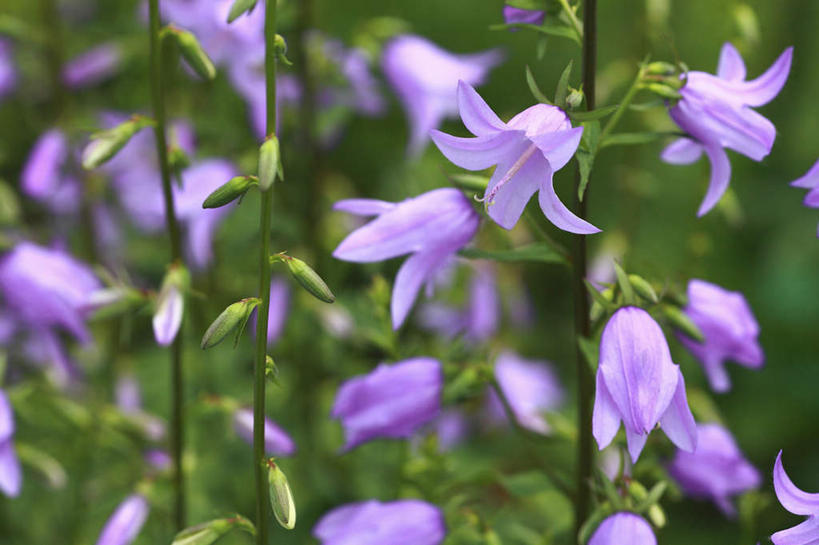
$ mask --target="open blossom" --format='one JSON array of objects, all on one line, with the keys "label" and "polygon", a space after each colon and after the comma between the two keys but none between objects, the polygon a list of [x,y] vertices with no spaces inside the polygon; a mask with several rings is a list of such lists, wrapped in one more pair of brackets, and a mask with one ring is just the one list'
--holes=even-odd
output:
[{"label": "open blossom", "polygon": [[689,497],[711,499],[726,516],[735,517],[736,511],[730,497],[760,486],[761,476],[756,469],[743,455],[730,432],[718,423],[698,424],[698,439],[696,451],[690,453],[678,450],[668,467],[669,472]]},{"label": "open blossom", "polygon": [[777,497],[782,506],[792,514],[807,516],[807,520],[796,526],[773,534],[770,538],[775,545],[815,545],[819,540],[819,493],[807,493],[796,487],[787,474],[782,463],[782,451],[780,451],[776,460],[773,474],[774,486]]},{"label": "open blossom", "polygon": [[464,308],[460,309],[440,302],[433,302],[425,304],[420,311],[420,322],[426,328],[435,331],[448,338],[453,338],[463,333],[465,339],[472,341],[485,341],[491,338],[498,329],[500,318],[500,303],[494,271],[490,266],[481,266],[476,268],[470,280],[468,292],[468,300]]},{"label": "open blossom", "polygon": [[454,54],[419,36],[411,35],[402,35],[391,40],[384,49],[382,64],[385,75],[404,107],[411,128],[408,146],[408,155],[417,156],[425,149],[430,130],[437,128],[444,119],[453,117],[459,112],[456,92],[460,80],[474,87],[484,83],[490,70],[500,63],[503,57],[499,50],[491,50],[478,53],[463,55]]},{"label": "open blossom", "polygon": [[16,453],[13,440],[15,428],[13,409],[4,391],[0,388],[0,492],[10,497],[15,497],[19,494],[22,483],[22,473],[19,460]]},{"label": "open blossom", "polygon": [[717,204],[729,184],[732,169],[725,149],[731,149],[759,162],[769,154],[776,136],[776,129],[770,121],[752,109],[767,103],[777,96],[787,80],[791,65],[793,49],[787,48],[766,72],[754,80],[747,81],[745,64],[738,51],[729,43],[725,43],[722,49],[716,75],[698,71],[687,72],[685,84],[680,91],[682,98],[670,110],[670,116],[677,125],[691,137],[678,138],[662,152],[662,159],[673,164],[689,164],[697,160],[704,150],[711,164],[711,176],[708,190],[697,214],[701,217]]},{"label": "open blossom", "polygon": [[324,545],[404,545],[439,545],[446,537],[446,527],[443,514],[439,508],[423,501],[410,499],[383,503],[375,500],[344,505],[330,511],[321,518],[313,529],[313,535]]},{"label": "open blossom", "polygon": [[593,414],[593,433],[601,450],[611,443],[618,431],[622,420],[632,461],[636,463],[650,433],[658,423],[671,441],[684,451],[694,452],[697,442],[697,429],[687,401],[683,376],[678,366],[672,362],[668,345],[660,327],[645,310],[634,307],[624,307],[615,312],[605,327],[601,338],[599,363],[596,380],[596,393]]},{"label": "open blossom", "polygon": [[[269,418],[265,417],[264,427],[265,445],[265,450],[269,455],[276,456],[292,456],[296,451],[296,446],[293,440],[285,431]],[[241,408],[234,412],[233,419],[235,432],[244,440],[251,445],[253,442],[253,413],[252,409],[246,408]]]},{"label": "open blossom", "polygon": [[[550,434],[550,428],[545,416],[546,412],[555,410],[561,405],[565,393],[549,362],[526,360],[512,352],[506,351],[499,355],[495,364],[495,378],[508,401],[518,423],[523,427],[540,434]],[[490,390],[489,409],[493,419],[506,421],[505,409],[494,390]]]},{"label": "open blossom", "polygon": [[108,42],[95,47],[68,61],[63,68],[62,79],[66,86],[75,89],[94,85],[112,76],[118,69],[122,61],[122,50],[117,44]]},{"label": "open blossom", "polygon": [[399,269],[393,289],[391,305],[392,322],[395,329],[401,326],[412,307],[420,289],[425,283],[429,286],[435,275],[450,258],[473,238],[479,225],[479,217],[469,200],[459,190],[452,188],[442,188],[396,203],[367,199],[350,199],[337,202],[334,209],[362,216],[377,216],[374,220],[354,231],[341,242],[332,255],[338,259],[355,262],[375,262],[408,254],[412,254]]},{"label": "open blossom", "polygon": [[572,128],[569,118],[559,107],[543,104],[534,105],[513,117],[508,123],[502,122],[486,103],[468,83],[460,81],[457,90],[458,109],[465,126],[476,138],[455,137],[433,129],[430,134],[434,142],[445,156],[459,167],[476,171],[496,166],[485,193],[484,200],[490,217],[506,230],[514,227],[531,197],[538,191],[540,207],[547,219],[559,228],[572,233],[589,234],[601,231],[572,213],[560,200],[554,189],[553,174],[565,166],[574,154],[581,140],[583,127]]},{"label": "open blossom", "polygon": [[43,133],[36,141],[25,162],[21,175],[21,186],[23,193],[43,204],[55,213],[69,213],[74,212],[79,208],[81,197],[81,187],[79,182],[68,170],[68,160],[71,152],[66,135],[60,129],[52,128]]},{"label": "open blossom", "polygon": [[730,379],[724,367],[724,362],[729,359],[750,368],[760,368],[764,362],[764,354],[758,342],[759,327],[743,295],[738,292],[730,292],[716,285],[700,280],[690,280],[687,291],[688,303],[684,310],[687,315],[699,328],[705,337],[704,342],[700,343],[681,334],[677,336],[687,349],[702,362],[704,369],[712,388],[716,391],[723,392],[730,389]]},{"label": "open blossom", "polygon": [[508,24],[521,23],[538,25],[542,24],[545,16],[545,12],[541,10],[533,10],[517,8],[511,6],[505,5],[503,9],[504,22]]},{"label": "open blossom", "polygon": [[378,438],[408,438],[418,429],[439,415],[443,380],[441,364],[438,360],[425,357],[417,357],[390,365],[382,364],[368,374],[348,380],[338,389],[331,415],[340,420],[345,431],[345,451],[367,441]]},{"label": "open blossom", "polygon": [[656,539],[650,525],[641,516],[628,512],[620,512],[606,518],[598,527],[590,539],[587,545],[656,545]]},{"label": "open blossom", "polygon": [[125,499],[108,519],[95,545],[128,545],[133,542],[141,530],[149,513],[149,506],[146,498],[139,494],[133,494]]}]

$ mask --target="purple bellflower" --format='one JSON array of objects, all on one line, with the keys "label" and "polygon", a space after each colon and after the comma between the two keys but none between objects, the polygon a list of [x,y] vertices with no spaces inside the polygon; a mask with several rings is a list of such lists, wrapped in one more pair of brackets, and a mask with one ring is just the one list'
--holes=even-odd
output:
[{"label": "purple bellflower", "polygon": [[128,545],[133,542],[141,530],[149,513],[149,505],[146,498],[139,494],[133,494],[125,499],[108,519],[95,545]]},{"label": "purple bellflower", "polygon": [[[563,402],[564,392],[549,362],[526,360],[511,351],[500,353],[495,364],[495,378],[508,401],[519,425],[536,433],[546,435],[550,433],[550,427],[545,417],[545,413],[556,410]],[[492,420],[505,423],[507,419],[503,405],[494,390],[490,390],[489,399],[489,410]]]},{"label": "purple bellflower", "polygon": [[504,229],[511,229],[518,222],[529,199],[538,191],[540,207],[547,219],[559,228],[572,233],[591,234],[601,231],[572,213],[560,200],[554,189],[553,174],[568,163],[580,143],[583,127],[572,128],[569,118],[562,110],[554,106],[543,104],[531,106],[505,123],[499,119],[486,103],[468,83],[460,81],[457,90],[457,100],[461,118],[467,128],[476,138],[455,137],[436,130],[430,132],[431,137],[443,154],[456,165],[467,170],[483,170],[496,165],[484,196],[489,216]]},{"label": "purple bellflower", "polygon": [[685,83],[680,92],[682,98],[669,111],[672,120],[691,137],[678,138],[663,151],[662,160],[674,164],[690,164],[697,160],[704,151],[711,164],[711,176],[708,190],[698,212],[698,216],[704,215],[717,204],[730,183],[731,168],[725,149],[731,149],[759,162],[769,154],[776,136],[776,129],[770,121],[752,109],[767,103],[776,97],[786,82],[791,67],[793,48],[787,48],[766,72],[752,81],[746,81],[746,69],[743,59],[732,44],[724,43],[716,75],[698,71],[688,72],[685,76]]},{"label": "purple bellflower", "polygon": [[463,333],[465,340],[480,342],[490,339],[498,329],[500,318],[500,303],[494,271],[490,266],[478,266],[470,280],[467,303],[463,309],[458,309],[444,303],[436,302],[427,303],[421,308],[419,320],[425,328],[438,332],[446,338],[453,338]]},{"label": "purple bellflower", "polygon": [[647,312],[636,307],[624,307],[615,312],[605,327],[601,338],[599,363],[596,380],[596,393],[593,414],[593,434],[601,450],[611,443],[618,431],[622,419],[632,462],[636,462],[652,429],[659,423],[668,438],[681,449],[691,453],[696,449],[697,439],[696,425],[687,402],[684,380],[679,367],[672,362],[668,345],[660,327]]},{"label": "purple bellflower", "polygon": [[807,493],[796,487],[787,474],[782,463],[782,450],[777,457],[773,474],[774,486],[777,497],[782,506],[792,514],[807,516],[807,520],[796,526],[773,534],[770,538],[775,545],[815,545],[819,540],[819,493]]},{"label": "purple bellflower", "polygon": [[143,410],[141,388],[136,378],[128,373],[118,377],[115,387],[115,402],[120,411],[142,429],[145,437],[153,441],[161,441],[165,436],[166,430],[164,422],[159,418]]},{"label": "purple bellflower", "polygon": [[74,89],[91,86],[101,82],[113,75],[118,69],[122,61],[122,50],[116,43],[110,42],[95,47],[83,53],[67,62],[63,69],[62,78],[67,87]]},{"label": "purple bellflower", "polygon": [[13,410],[10,402],[4,391],[0,388],[0,491],[11,498],[19,495],[22,483],[22,473],[19,460],[16,454],[13,439],[15,428]]},{"label": "purple bellflower", "polygon": [[717,423],[698,424],[698,440],[696,450],[692,453],[678,450],[668,467],[669,472],[689,497],[711,499],[726,516],[734,518],[736,510],[729,497],[758,487],[761,482],[761,477],[758,471],[746,460],[729,431]]},{"label": "purple bellflower", "polygon": [[28,196],[43,204],[56,213],[71,213],[78,210],[81,199],[81,191],[79,181],[66,170],[70,153],[67,137],[60,129],[50,129],[41,135],[35,143],[24,165],[21,175],[21,183],[22,191]]},{"label": "purple bellflower", "polygon": [[17,71],[12,56],[11,46],[9,41],[4,39],[0,39],[0,101],[12,92],[16,86],[17,80]]},{"label": "purple bellflower", "polygon": [[758,342],[759,327],[743,295],[738,292],[730,292],[716,285],[700,280],[690,280],[687,291],[688,303],[685,309],[687,316],[699,327],[705,338],[704,342],[700,343],[681,334],[677,335],[681,342],[702,364],[711,386],[716,392],[724,392],[730,389],[730,379],[724,367],[725,360],[730,359],[749,368],[760,368],[764,362],[764,354]]},{"label": "purple bellflower", "polygon": [[470,428],[470,423],[468,417],[463,411],[455,409],[445,409],[426,429],[435,434],[437,441],[437,445],[440,452],[450,451],[465,440],[469,434]]},{"label": "purple bellflower", "polygon": [[[276,343],[281,336],[284,330],[289,312],[290,292],[289,283],[284,279],[280,277],[275,277],[271,280],[270,289],[270,304],[268,316],[268,322],[267,345],[271,346]],[[251,334],[255,336],[256,326],[255,327],[258,307],[252,313],[249,327]]]},{"label": "purple bellflower", "polygon": [[[803,203],[806,206],[810,208],[819,208],[819,161],[817,161],[805,175],[794,181],[790,185],[794,187],[809,189],[809,191],[805,197]],[[819,230],[817,230],[817,236],[819,236]]]},{"label": "purple bellflower", "polygon": [[[269,455],[282,457],[295,455],[296,450],[296,446],[293,440],[285,431],[269,418],[265,417],[264,429],[265,443],[265,450]],[[234,428],[237,434],[247,443],[253,444],[253,411],[248,408],[240,408],[234,412],[233,418]]]},{"label": "purple bellflower", "polygon": [[430,287],[435,275],[450,258],[473,238],[479,225],[479,216],[463,193],[453,188],[442,188],[396,203],[367,199],[350,199],[337,202],[334,209],[362,216],[377,216],[374,220],[354,231],[341,242],[332,255],[338,259],[354,262],[375,262],[412,253],[397,272],[392,294],[391,309],[393,328],[398,329],[407,317],[422,286],[426,283]]},{"label": "purple bellflower", "polygon": [[531,24],[539,26],[543,23],[545,16],[545,12],[541,10],[533,10],[517,8],[511,6],[505,5],[503,9],[503,15],[505,23],[510,24],[522,23],[525,24]]},{"label": "purple bellflower", "polygon": [[657,541],[650,525],[641,516],[628,512],[619,512],[606,518],[598,527],[590,539],[587,545],[656,545]]},{"label": "purple bellflower", "polygon": [[443,514],[438,507],[419,500],[410,499],[383,503],[375,500],[344,505],[330,511],[321,518],[313,529],[313,535],[324,545],[439,545],[446,537],[446,527]]},{"label": "purple bellflower", "polygon": [[439,415],[443,380],[441,363],[437,360],[425,357],[417,357],[390,365],[382,364],[368,374],[356,377],[344,382],[337,392],[331,416],[341,421],[345,431],[345,444],[342,450],[347,451],[365,442],[378,438],[408,438],[421,427]]},{"label": "purple bellflower", "polygon": [[422,153],[427,144],[429,132],[437,128],[444,119],[454,117],[458,112],[457,92],[458,82],[462,80],[473,87],[484,83],[490,70],[502,61],[503,55],[498,49],[467,55],[456,55],[419,36],[403,35],[395,38],[387,44],[383,52],[382,65],[386,77],[405,109],[410,126],[410,134],[407,155],[415,157]]},{"label": "purple bellflower", "polygon": [[152,325],[155,339],[160,346],[169,346],[174,340],[180,329],[184,313],[184,295],[177,286],[169,284],[162,289],[156,300],[156,308],[152,320]]}]

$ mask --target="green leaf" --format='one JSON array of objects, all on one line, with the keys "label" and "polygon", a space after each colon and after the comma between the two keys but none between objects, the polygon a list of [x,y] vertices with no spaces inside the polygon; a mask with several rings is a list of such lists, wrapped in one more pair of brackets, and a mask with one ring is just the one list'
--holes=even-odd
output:
[{"label": "green leaf", "polygon": [[569,39],[579,44],[579,38],[574,30],[562,24],[547,23],[541,26],[525,23],[512,23],[508,24],[503,24],[491,25],[489,30],[498,30],[521,29],[530,30],[541,34]]},{"label": "green leaf", "polygon": [[561,108],[566,109],[566,97],[568,93],[568,86],[574,61],[570,61],[560,76],[556,89],[555,94],[554,104]]},{"label": "green leaf", "polygon": [[607,147],[617,145],[639,145],[653,142],[668,135],[668,133],[662,132],[638,132],[634,133],[620,133],[609,136],[601,142],[601,147]]},{"label": "green leaf", "polygon": [[615,262],[614,266],[618,284],[623,297],[624,304],[629,305],[633,305],[635,301],[634,291],[630,282],[628,276],[619,263]]},{"label": "green leaf", "polygon": [[231,7],[228,15],[227,22],[231,23],[239,17],[245,13],[253,10],[256,6],[257,0],[235,0]]},{"label": "green leaf", "polygon": [[582,355],[584,356],[592,372],[596,372],[598,366],[599,352],[599,348],[598,344],[595,340],[580,336],[577,339],[578,346]]},{"label": "green leaf", "polygon": [[665,492],[668,486],[668,481],[660,481],[654,485],[647,495],[635,508],[638,513],[642,513],[657,503]]},{"label": "green leaf", "polygon": [[568,112],[569,117],[574,121],[584,122],[598,120],[614,113],[619,107],[619,105],[612,105],[603,107],[590,111],[576,111]]},{"label": "green leaf", "polygon": [[583,122],[584,130],[580,145],[575,157],[578,163],[580,179],[578,187],[578,198],[582,201],[588,184],[590,175],[592,170],[601,130],[599,121],[595,121]]},{"label": "green leaf", "polygon": [[536,100],[542,103],[552,105],[552,103],[540,89],[535,80],[532,72],[529,66],[527,64],[526,69],[526,81],[530,91]]},{"label": "green leaf", "polygon": [[484,259],[502,262],[531,262],[552,263],[568,265],[566,258],[547,243],[540,242],[531,244],[517,248],[506,250],[484,250],[473,248],[467,248],[460,251],[459,255],[471,259]]},{"label": "green leaf", "polygon": [[593,285],[588,281],[584,279],[584,283],[589,293],[595,301],[604,308],[607,312],[614,310],[615,306],[614,306],[613,302],[608,299]]},{"label": "green leaf", "polygon": [[545,10],[547,7],[547,0],[506,0],[505,4],[509,6],[521,9],[532,10]]}]

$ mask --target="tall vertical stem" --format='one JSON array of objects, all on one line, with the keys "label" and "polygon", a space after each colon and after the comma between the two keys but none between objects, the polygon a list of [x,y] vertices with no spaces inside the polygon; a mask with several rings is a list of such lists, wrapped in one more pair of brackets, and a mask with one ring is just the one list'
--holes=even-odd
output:
[{"label": "tall vertical stem", "polygon": [[66,100],[66,89],[62,82],[63,49],[62,38],[63,33],[60,21],[60,15],[55,0],[40,0],[40,7],[42,20],[46,29],[45,36],[45,52],[51,88],[53,93],[53,105],[56,117],[62,115]]},{"label": "tall vertical stem", "polygon": [[[167,154],[166,127],[166,120],[164,102],[165,88],[161,54],[159,0],[149,0],[150,70],[152,104],[155,122],[155,138],[163,191],[167,231],[170,241],[172,262],[180,262],[182,258],[181,249],[180,229],[175,210],[170,167]],[[171,349],[172,378],[171,383],[171,452],[174,464],[174,474],[173,481],[175,496],[174,520],[177,530],[185,528],[185,483],[183,467],[184,424],[183,413],[182,335],[180,331],[174,339]]]},{"label": "tall vertical stem", "polygon": [[[267,489],[265,457],[265,370],[267,351],[267,335],[270,301],[271,266],[269,261],[270,253],[271,223],[273,195],[271,186],[261,192],[260,228],[261,240],[259,259],[259,296],[262,301],[257,310],[256,354],[254,378],[254,397],[253,456],[256,496],[256,545],[268,545],[268,534],[269,508],[267,504]],[[269,136],[276,133],[276,53],[275,49],[277,0],[266,0],[265,11],[265,70],[266,92],[266,131]]]},{"label": "tall vertical stem", "polygon": [[[577,472],[577,492],[575,510],[575,529],[577,534],[589,515],[591,499],[591,484],[594,454],[592,436],[592,401],[594,393],[593,376],[578,345],[576,347],[576,359],[578,390],[578,418],[579,434]],[[575,235],[573,242],[573,277],[574,317],[576,338],[590,336],[590,318],[589,297],[584,282],[587,271],[587,258],[586,239],[584,235]],[[595,80],[597,49],[597,0],[585,0],[583,16],[583,46],[582,50],[583,86],[588,111],[595,109]],[[575,211],[579,217],[585,219],[587,215],[589,192],[587,187],[583,200],[579,198],[578,192],[580,180],[578,172],[575,190]]]}]

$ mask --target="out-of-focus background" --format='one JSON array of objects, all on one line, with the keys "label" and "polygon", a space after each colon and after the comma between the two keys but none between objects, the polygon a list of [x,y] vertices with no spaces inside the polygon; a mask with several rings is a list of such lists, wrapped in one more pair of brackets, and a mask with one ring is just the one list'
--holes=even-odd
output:
[{"label": "out-of-focus background", "polygon": [[[461,493],[476,516],[497,529],[505,544],[542,544],[571,525],[569,505],[534,472],[538,465],[520,439],[479,419],[481,399],[465,400],[474,424],[469,439],[441,459],[399,442],[375,441],[341,456],[341,427],[328,416],[339,383],[382,362],[427,353],[448,362],[489,361],[503,348],[552,362],[570,393],[574,384],[570,278],[565,270],[546,264],[499,264],[497,272],[501,304],[529,314],[521,323],[506,316],[493,339],[479,347],[422,330],[415,316],[395,335],[388,323],[389,288],[400,260],[365,266],[334,261],[330,253],[355,223],[330,209],[335,200],[356,196],[397,201],[449,183],[447,174],[460,172],[431,145],[417,160],[405,157],[409,130],[404,111],[380,71],[378,28],[416,33],[457,54],[502,47],[505,58],[478,91],[504,120],[534,103],[523,76],[528,65],[542,88],[551,92],[568,60],[581,61],[574,43],[525,31],[489,30],[502,21],[501,0],[313,1],[311,26],[347,47],[369,47],[371,69],[386,103],[382,115],[368,116],[342,106],[320,112],[317,134],[329,135],[314,156],[306,151],[303,118],[295,103],[279,105],[286,181],[276,187],[273,246],[303,257],[318,269],[339,298],[334,307],[323,307],[292,284],[284,330],[271,351],[280,367],[282,388],[269,386],[268,414],[294,437],[300,453],[283,461],[300,507],[295,531],[273,530],[275,544],[311,543],[310,529],[320,515],[338,504],[372,498],[387,500],[420,492],[443,507]],[[742,502],[767,504],[745,523],[728,520],[710,504],[669,495],[664,502],[669,524],[658,533],[661,544],[753,543],[795,522],[774,500],[770,479],[775,455],[782,448],[789,473],[803,489],[819,491],[819,380],[818,213],[802,206],[803,192],[788,186],[819,158],[816,129],[819,72],[812,61],[819,52],[819,3],[811,1],[717,0],[600,0],[599,105],[617,101],[645,55],[713,73],[722,43],[732,41],[745,57],[750,78],[762,73],[787,46],[795,46],[792,73],[781,95],[760,111],[778,127],[773,153],[759,164],[733,153],[731,190],[718,208],[700,220],[695,215],[707,183],[708,165],[672,166],[658,160],[663,143],[605,149],[597,160],[590,188],[590,220],[604,231],[590,239],[591,253],[621,256],[630,271],[679,287],[698,277],[744,293],[759,322],[767,364],[758,372],[729,364],[734,389],[712,397],[716,410],[765,479],[760,494]],[[65,0],[58,2],[59,34],[45,28],[44,1],[4,0],[0,9],[0,40],[16,71],[16,85],[0,98],[0,170],[5,248],[23,239],[62,247],[143,289],[158,289],[170,252],[161,229],[142,228],[128,207],[126,182],[106,168],[89,175],[73,167],[86,197],[70,207],[21,192],[22,169],[38,137],[53,126],[62,127],[74,151],[113,113],[150,112],[145,7],[137,1]],[[140,457],[150,442],[120,429],[114,408],[115,384],[124,376],[137,378],[145,411],[164,419],[169,407],[169,356],[152,339],[149,310],[91,324],[95,342],[84,346],[67,339],[68,352],[84,373],[81,383],[61,392],[8,343],[6,380],[17,417],[16,441],[48,454],[65,470],[65,484],[55,487],[24,459],[24,484],[18,499],[0,497],[0,544],[92,543],[109,514],[146,474]],[[255,293],[257,267],[258,195],[251,194],[215,227],[210,265],[195,271],[189,317],[184,326],[189,455],[189,521],[195,522],[232,512],[253,514],[251,452],[214,395],[247,405],[251,402],[252,348],[247,338],[234,351],[228,342],[206,352],[197,348],[202,332],[227,303]],[[172,70],[168,116],[189,122],[195,136],[195,162],[215,157],[232,163],[237,172],[254,172],[257,141],[249,92],[242,93],[242,75],[229,77],[229,67],[259,55],[256,46],[242,45],[218,61],[216,81],[202,84],[183,69]],[[99,82],[54,93],[52,40],[66,61],[106,41],[116,44],[121,58],[118,68]],[[157,501],[137,544],[170,542],[170,488],[160,483]],[[299,1],[283,0],[280,26],[295,64],[280,73],[298,77]],[[672,352],[693,392],[709,391],[699,364],[669,335]],[[622,130],[671,129],[662,107],[627,115]],[[571,445],[555,439],[538,455],[559,467],[571,464]],[[454,281],[435,297],[456,302],[464,301],[468,274],[459,268]],[[86,217],[95,203],[105,203],[112,239],[102,241],[101,224]],[[508,239],[495,226],[485,225],[478,240],[490,247]],[[556,176],[557,191],[568,201],[573,168],[566,168]],[[450,118],[442,129],[464,135],[460,121]],[[507,237],[523,242],[529,237],[523,223]],[[449,523],[469,525],[461,507]],[[229,536],[224,543],[247,543],[245,536]],[[658,452],[671,453],[667,442],[657,439]],[[568,242],[568,237],[550,226],[553,237]],[[571,392],[564,415],[573,417]],[[452,543],[482,543],[455,536]]]}]

